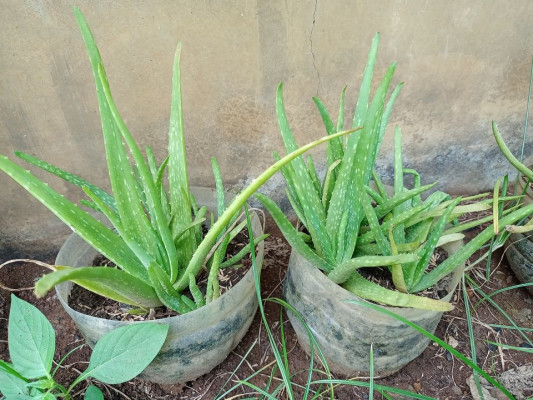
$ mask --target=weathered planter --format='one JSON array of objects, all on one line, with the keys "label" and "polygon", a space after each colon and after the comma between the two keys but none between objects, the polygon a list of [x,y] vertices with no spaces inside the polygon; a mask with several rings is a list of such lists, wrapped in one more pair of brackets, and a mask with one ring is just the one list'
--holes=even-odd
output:
[{"label": "weathered planter", "polygon": [[[533,283],[533,232],[529,232],[524,234],[519,233],[515,233],[510,236],[506,243],[505,250],[505,254],[510,267],[519,281],[523,283]],[[533,286],[528,286],[527,289],[533,296]]]},{"label": "weathered planter", "polygon": [[[193,380],[210,371],[224,360],[244,336],[252,321],[257,308],[253,271],[250,269],[234,287],[214,301],[199,309],[186,314],[157,320],[155,322],[170,325],[167,338],[159,354],[139,377],[143,379],[165,384],[182,383]],[[120,326],[137,322],[123,322],[94,317],[73,310],[67,303],[73,284],[69,281],[56,286],[56,292],[61,303],[91,347],[107,332]],[[72,234],[61,248],[56,260],[56,265],[67,265],[75,267],[91,265],[98,252],[75,234]],[[198,189],[194,191],[199,204],[207,205],[211,209],[215,208],[214,191]],[[252,226],[255,238],[264,232],[257,214],[252,214]],[[264,242],[258,243],[257,260],[258,266],[262,265]]]},{"label": "weathered planter", "polygon": [[[347,376],[368,375],[370,363],[369,358],[371,344],[373,345],[375,377],[383,377],[396,372],[423,352],[429,343],[429,339],[408,326],[391,317],[366,307],[347,303],[347,300],[365,301],[332,282],[318,269],[293,249],[290,258],[288,270],[283,289],[285,299],[299,312],[315,337],[325,357],[331,371]],[[397,307],[385,307],[391,311],[400,315],[433,333],[443,313],[437,312]],[[297,317],[289,312],[289,318],[295,330],[300,344],[309,355],[310,352],[309,340],[307,332]],[[449,294],[441,300],[450,301],[464,270],[464,264],[456,268],[448,285]],[[462,241],[449,244],[445,249],[449,252],[455,252],[461,247]]]}]

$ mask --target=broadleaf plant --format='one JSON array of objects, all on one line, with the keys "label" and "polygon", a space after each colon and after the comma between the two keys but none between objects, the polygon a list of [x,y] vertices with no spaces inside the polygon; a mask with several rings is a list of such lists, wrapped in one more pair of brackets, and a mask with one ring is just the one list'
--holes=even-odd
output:
[{"label": "broadleaf plant", "polygon": [[[473,222],[459,224],[458,219],[462,214],[490,210],[494,202],[483,195],[453,199],[446,193],[435,191],[422,200],[422,195],[436,184],[422,185],[419,174],[411,169],[404,168],[402,160],[402,134],[399,126],[395,130],[393,169],[394,179],[392,190],[388,190],[376,170],[375,163],[394,103],[402,87],[400,82],[387,99],[395,68],[393,63],[387,70],[372,99],[370,94],[380,35],[376,34],[372,43],[354,112],[352,127],[362,126],[361,130],[343,139],[332,139],[327,146],[325,175],[321,182],[315,178],[319,175],[310,157],[306,162],[300,157],[281,169],[287,184],[287,196],[305,232],[297,230],[273,201],[260,194],[255,195],[272,215],[291,246],[308,260],[322,270],[334,282],[363,298],[390,305],[442,311],[453,308],[449,303],[413,294],[429,288],[454,270],[505,226],[527,215],[528,209],[510,209],[502,212],[499,228],[489,227],[454,254],[433,269],[427,270],[436,247],[464,238],[462,231],[490,221],[492,217],[478,218]],[[285,114],[281,83],[277,93],[277,116],[283,142],[288,153],[298,148]],[[345,88],[341,95],[339,115],[336,125],[320,99],[314,99],[328,135],[332,135],[344,128]],[[366,279],[358,272],[362,268],[388,266],[396,290],[390,290]],[[413,188],[408,188],[404,181],[406,175],[412,176]],[[502,196],[497,199],[497,208],[510,197]]]},{"label": "broadleaf plant", "polygon": [[[186,313],[219,297],[217,271],[239,262],[244,253],[235,256],[230,261],[225,259],[228,244],[246,224],[238,221],[241,208],[255,191],[283,166],[312,147],[352,132],[354,129],[327,136],[299,149],[279,160],[263,172],[244,189],[226,206],[221,175],[215,159],[212,164],[215,177],[218,209],[216,216],[209,216],[206,207],[199,207],[189,189],[184,137],[180,72],[180,44],[174,58],[168,157],[159,165],[151,149],[147,148],[144,156],[127,128],[112,97],[108,81],[95,40],[81,11],[76,7],[74,13],[88,51],[95,82],[112,193],[107,192],[80,177],[23,152],[15,152],[18,157],[83,189],[90,199],[79,202],[100,212],[111,222],[111,228],[92,215],[73,203],[5,156],[0,155],[0,168],[26,189],[88,243],[115,264],[119,268],[83,266],[79,268],[56,266],[56,271],[44,276],[36,283],[35,292],[39,297],[61,282],[72,281],[89,290],[117,301],[146,309],[164,305],[180,313]],[[196,284],[196,278],[204,265],[209,271],[206,297],[201,294]],[[206,219],[213,222],[204,237],[202,230],[202,224]],[[162,181],[166,171],[168,178],[168,191]],[[182,293],[188,288],[193,300]],[[255,239],[256,243],[267,236],[263,235]]]},{"label": "broadleaf plant", "polygon": [[[93,349],[87,369],[83,372],[67,388],[54,380],[58,367],[52,370],[52,363],[55,350],[55,333],[49,321],[36,307],[12,294],[8,327],[8,341],[11,363],[0,359],[0,398],[11,399],[43,399],[50,400],[58,398],[70,399],[72,390],[85,379],[92,378],[108,384],[118,384],[132,379],[143,371],[157,355],[167,337],[168,325],[152,323],[137,323],[120,327],[109,332],[98,341]],[[98,387],[91,385],[86,389],[84,399],[89,400],[103,399],[103,395]],[[60,361],[59,365],[74,351],[81,347],[81,345],[70,352]]]}]

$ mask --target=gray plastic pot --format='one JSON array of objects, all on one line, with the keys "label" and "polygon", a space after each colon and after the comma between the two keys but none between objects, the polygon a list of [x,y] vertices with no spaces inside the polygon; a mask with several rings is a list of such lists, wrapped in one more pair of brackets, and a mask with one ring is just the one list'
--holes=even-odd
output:
[{"label": "gray plastic pot", "polygon": [[[510,236],[506,243],[506,247],[505,254],[508,262],[512,270],[519,281],[523,283],[533,283],[533,239],[532,232],[530,232],[525,234],[515,233]],[[527,289],[533,296],[533,286],[528,286]]]},{"label": "gray plastic pot", "polygon": [[[429,343],[429,339],[408,326],[384,314],[366,307],[347,303],[347,300],[365,301],[331,281],[316,267],[293,249],[291,254],[283,291],[286,301],[298,311],[316,339],[325,357],[331,371],[346,376],[368,376],[370,363],[369,358],[371,344],[373,344],[375,377],[383,377],[396,372],[423,352]],[[437,312],[397,307],[385,307],[389,310],[402,316],[433,333],[443,313]],[[306,352],[310,354],[309,338],[307,332],[298,318],[289,311],[288,315],[300,343]],[[449,293],[443,300],[450,301],[464,271],[464,263],[456,268],[448,285]],[[456,252],[462,245],[462,240],[446,245],[447,252]]]},{"label": "gray plastic pot", "polygon": [[[193,380],[210,371],[224,360],[240,341],[250,326],[258,306],[252,268],[240,281],[230,290],[211,303],[187,314],[157,320],[153,322],[170,325],[167,338],[159,354],[139,377],[145,380],[163,384],[182,383]],[[120,326],[137,322],[123,322],[94,317],[73,310],[67,303],[73,285],[70,281],[56,285],[56,292],[61,303],[91,347],[107,332]],[[75,267],[91,265],[98,252],[89,245],[76,234],[72,234],[61,248],[56,259],[56,265],[67,265]],[[211,208],[215,207],[214,191],[200,188],[193,190],[198,202]],[[252,216],[252,226],[255,238],[264,232],[258,217],[254,212]],[[257,260],[258,266],[262,265],[264,249],[264,242],[258,243]]]}]

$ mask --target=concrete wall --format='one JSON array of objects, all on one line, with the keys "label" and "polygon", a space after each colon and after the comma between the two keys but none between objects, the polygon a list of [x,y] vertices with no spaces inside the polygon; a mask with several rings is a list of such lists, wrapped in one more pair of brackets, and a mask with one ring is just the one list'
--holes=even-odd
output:
[{"label": "concrete wall", "polygon": [[[188,158],[192,183],[213,186],[209,157],[218,157],[226,184],[239,188],[272,162],[272,151],[282,149],[274,111],[275,89],[279,81],[284,81],[286,109],[299,143],[323,136],[323,129],[311,98],[318,95],[332,110],[336,110],[341,89],[347,84],[347,112],[350,118],[371,39],[378,30],[382,36],[377,72],[381,76],[390,62],[399,62],[394,83],[406,82],[390,121],[403,127],[405,163],[421,171],[425,183],[438,179],[442,188],[452,192],[473,193],[490,188],[497,176],[511,170],[497,150],[491,134],[490,121],[496,119],[512,148],[518,148],[526,103],[531,55],[533,2],[528,0],[502,1],[465,0],[451,2],[335,0],[296,1],[194,0],[128,1],[0,0],[0,67],[0,153],[10,155],[15,150],[27,151],[105,187],[107,180],[94,87],[85,48],[72,13],[72,5],[81,7],[98,41],[117,103],[131,131],[142,145],[151,144],[161,159],[165,153],[170,99],[171,66],[176,42],[183,41],[182,74]],[[5,175],[0,173],[0,239],[3,251],[14,250],[17,255],[29,244],[57,246],[68,231],[53,215]],[[80,199],[80,193],[62,182],[47,177],[51,185],[72,200]],[[391,138],[388,134],[379,163],[382,171],[390,172]],[[283,182],[278,177],[263,190],[281,199]],[[316,152],[318,164],[324,163],[321,151]]]}]

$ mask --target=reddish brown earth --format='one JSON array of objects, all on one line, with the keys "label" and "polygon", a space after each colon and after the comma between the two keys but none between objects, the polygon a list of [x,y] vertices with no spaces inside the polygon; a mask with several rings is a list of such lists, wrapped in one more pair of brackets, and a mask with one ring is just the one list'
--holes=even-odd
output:
[{"label": "reddish brown earth", "polygon": [[[251,382],[265,389],[272,370],[273,357],[266,334],[258,313],[250,329],[244,339],[223,363],[208,374],[194,381],[181,385],[163,386],[136,380],[120,385],[111,386],[98,384],[103,390],[106,399],[213,399],[239,381],[264,368]],[[395,375],[375,381],[379,384],[405,389],[439,399],[471,399],[470,390],[466,382],[472,371],[436,344],[428,346],[424,353]],[[492,329],[488,324],[510,325],[492,306],[485,302],[473,311],[475,344],[479,365],[493,376],[497,376],[501,372],[533,361],[531,354],[489,347],[484,340],[488,340],[518,346],[526,341],[514,331]],[[53,292],[41,299],[36,299],[31,290],[25,290],[14,294],[37,306],[48,318],[56,331],[57,341],[55,360],[59,360],[71,349],[84,342],[71,320],[61,307]],[[290,250],[283,238],[277,233],[267,239],[264,268],[261,279],[263,297],[281,297],[281,289]],[[462,294],[459,290],[453,301],[455,309],[444,316],[435,334],[455,346],[464,356],[471,353]],[[493,298],[514,320],[520,327],[533,328],[533,317],[531,313],[533,300],[524,289],[516,289],[497,295]],[[309,358],[298,345],[293,331],[284,312],[282,321],[289,353],[288,357],[291,372],[297,374],[292,380],[301,384],[305,382],[309,365]],[[518,283],[510,271],[500,250],[494,255],[490,282],[482,282],[478,279],[484,272],[484,264],[469,274],[482,284],[486,293]],[[30,287],[45,270],[30,264],[18,263],[4,267],[0,272],[0,281],[11,288]],[[61,384],[68,385],[86,365],[91,351],[87,346],[69,357],[61,367],[56,377]],[[0,359],[9,360],[7,345],[7,321],[10,302],[8,290],[0,289]],[[264,303],[268,321],[278,342],[280,338],[280,306],[268,301]],[[368,389],[342,386],[335,388],[335,399],[368,399]],[[245,386],[241,386],[224,398],[258,398],[257,394]],[[467,290],[470,302],[476,302],[479,298],[473,291]],[[78,385],[79,394],[75,398],[81,398],[86,383]],[[279,385],[279,374],[275,374],[273,385]],[[275,232],[275,228],[270,223],[266,231]],[[277,397],[281,399],[287,398],[282,391]],[[250,348],[250,353],[243,362],[243,357]],[[301,398],[302,394],[296,391],[296,397]],[[382,398],[376,391],[375,398]],[[41,261],[52,262],[52,258]]]}]

